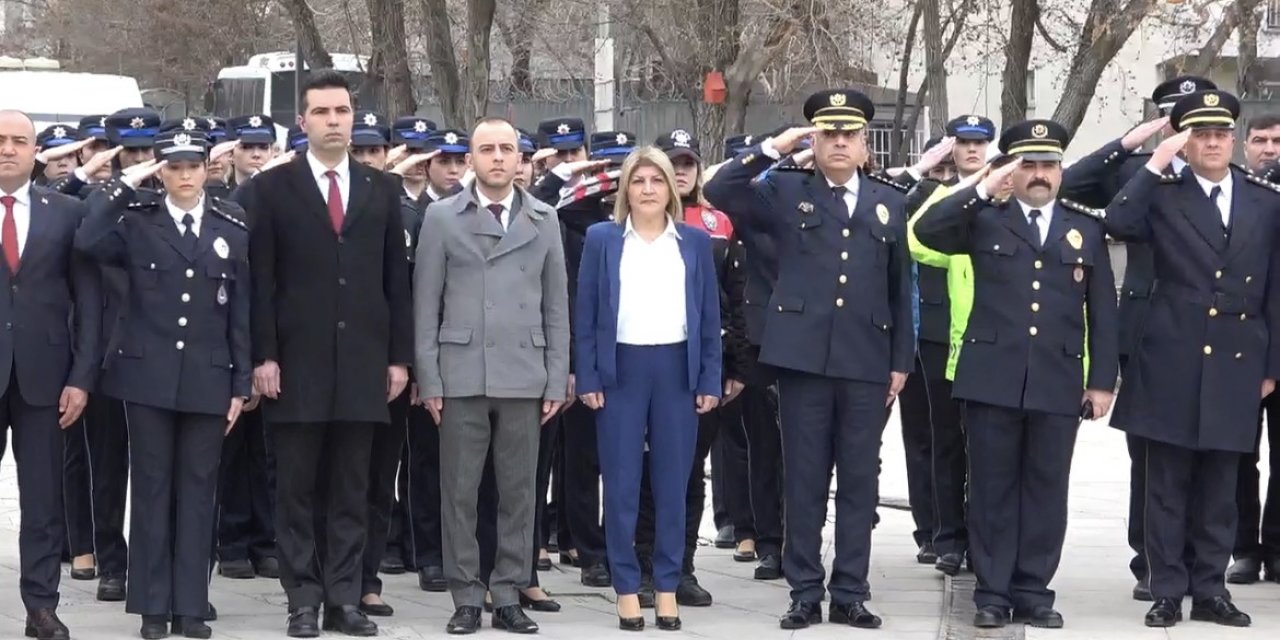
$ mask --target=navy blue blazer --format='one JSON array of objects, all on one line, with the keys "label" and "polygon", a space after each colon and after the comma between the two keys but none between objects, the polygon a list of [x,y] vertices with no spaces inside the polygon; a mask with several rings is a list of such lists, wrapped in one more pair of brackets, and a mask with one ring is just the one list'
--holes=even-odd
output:
[{"label": "navy blue blazer", "polygon": [[[624,225],[611,221],[592,224],[588,229],[579,269],[574,322],[576,326],[574,364],[577,394],[598,392],[617,383],[616,349],[620,282],[620,261],[623,249]],[[698,395],[720,396],[722,363],[720,297],[710,237],[705,231],[677,222],[678,242],[685,265],[686,312],[688,333],[688,389]]]}]

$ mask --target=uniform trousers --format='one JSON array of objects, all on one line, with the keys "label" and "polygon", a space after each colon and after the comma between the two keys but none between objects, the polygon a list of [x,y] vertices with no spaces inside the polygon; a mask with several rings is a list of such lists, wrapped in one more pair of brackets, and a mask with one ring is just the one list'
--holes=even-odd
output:
[{"label": "uniform trousers", "polygon": [[84,417],[91,471],[94,542],[99,576],[106,578],[126,578],[128,565],[128,547],[124,535],[125,510],[130,468],[129,431],[123,403],[102,393],[91,393],[85,410]]},{"label": "uniform trousers", "polygon": [[[363,554],[367,531],[369,462],[375,429],[382,427],[371,423],[334,422],[326,423],[268,422],[267,427],[277,459],[276,527],[280,580],[288,598],[289,607],[356,606],[361,598]],[[316,521],[322,507],[325,526],[323,545],[318,544]]]},{"label": "uniform trousers", "polygon": [[[749,447],[742,423],[743,419],[740,400],[735,397],[735,401],[720,407],[708,415],[715,424],[715,438],[710,450],[713,498],[718,495],[725,511],[728,525],[733,527],[735,542],[755,540],[756,536],[750,498],[750,478]],[[692,542],[696,547],[697,531],[701,521],[702,513],[699,507],[693,527],[694,538]]]},{"label": "uniform trousers", "polygon": [[[443,566],[441,522],[440,463],[440,429],[423,405],[408,406],[402,419],[406,425],[406,438],[400,465],[397,490],[399,515],[397,524],[392,525],[393,544],[397,547],[406,566],[413,569]],[[400,419],[393,404],[393,424]]]},{"label": "uniform trousers", "polygon": [[1067,525],[1070,467],[1079,424],[1079,417],[1003,407],[969,401],[963,407],[970,459],[968,528],[971,560],[977,581],[973,598],[977,606],[1028,608],[1053,605],[1055,594],[1048,587],[1058,567]]},{"label": "uniform trousers", "polygon": [[[557,506],[563,511],[572,546],[577,552],[582,567],[589,568],[605,561],[606,542],[600,516],[600,485],[601,467],[597,443],[596,415],[582,403],[575,403],[560,417],[563,442],[563,498]],[[566,544],[562,538],[561,549]]]},{"label": "uniform trousers", "polygon": [[222,561],[249,560],[256,564],[276,556],[275,533],[275,481],[276,461],[267,441],[263,419],[263,411],[259,409],[242,414],[235,428],[224,440],[220,476],[221,489],[218,528],[218,558]]},{"label": "uniform trousers", "polygon": [[757,552],[760,557],[780,554],[783,541],[783,470],[781,432],[779,424],[777,393],[775,388],[767,385],[747,384],[736,401],[728,406],[738,405],[737,410],[741,415],[741,427],[747,446],[749,498]]},{"label": "uniform trousers", "polygon": [[[868,580],[872,528],[878,496],[878,460],[886,412],[887,383],[874,383],[849,380],[782,369],[778,375],[779,403],[784,463],[784,492],[786,540],[782,556],[783,569],[794,601],[821,602],[829,590],[835,604],[845,605],[866,601],[871,595]],[[831,475],[834,467],[837,484],[835,503],[835,556],[829,583],[824,590],[823,544],[822,533],[826,520]]]},{"label": "uniform trousers", "polygon": [[[60,560],[65,541],[62,484],[63,478],[64,434],[58,424],[59,415],[57,406],[33,406],[22,399],[16,368],[11,370],[9,386],[0,397],[0,427],[11,429],[19,490],[20,523],[18,536],[20,569],[19,589],[22,601],[27,610],[56,608],[59,602]],[[0,458],[3,457],[5,436],[0,432]]]},{"label": "uniform trousers", "polygon": [[687,388],[687,343],[646,346],[617,344],[617,383],[604,389],[605,406],[597,412],[598,444],[604,487],[604,512],[607,555],[615,591],[623,596],[639,592],[641,572],[635,546],[646,443],[649,448],[648,462],[655,509],[652,559],[655,590],[673,593],[678,585],[685,552],[687,502],[690,473],[698,438],[698,423],[693,392]]},{"label": "uniform trousers", "polygon": [[1145,555],[1147,560],[1151,593],[1156,598],[1172,598],[1180,601],[1186,594],[1198,601],[1220,596],[1229,597],[1224,577],[1235,537],[1237,511],[1234,502],[1240,454],[1234,452],[1193,450],[1149,439],[1141,438],[1146,450],[1144,511]]},{"label": "uniform trousers", "polygon": [[901,395],[902,425],[908,480],[909,503],[916,528],[913,535],[917,545],[931,544],[937,553],[964,553],[968,548],[965,520],[965,485],[968,465],[959,403],[951,396],[952,383],[945,378],[948,346],[921,341],[916,359],[916,370],[908,379]]},{"label": "uniform trousers", "polygon": [[[1253,452],[1242,456],[1238,476],[1236,496],[1238,523],[1233,555],[1238,558],[1250,558],[1260,561],[1272,561],[1280,558],[1280,394],[1272,394],[1263,400],[1259,416],[1258,439]],[[1264,414],[1266,424],[1265,431],[1268,437],[1270,474],[1266,483],[1265,504],[1260,498],[1260,474],[1258,468],[1260,457],[1260,445],[1264,430]]]},{"label": "uniform trousers", "polygon": [[125,410],[129,419],[132,491],[130,526],[129,578],[125,611],[135,614],[204,617],[208,610],[208,580],[209,558],[217,511],[218,471],[226,423],[225,416],[180,412],[126,402]]},{"label": "uniform trousers", "polygon": [[381,594],[383,585],[378,573],[381,562],[386,552],[391,528],[391,515],[396,497],[396,481],[408,430],[407,416],[411,394],[407,390],[390,403],[391,423],[375,425],[371,446],[368,488],[368,532],[363,554],[361,594]]},{"label": "uniform trousers", "polygon": [[71,558],[94,553],[94,540],[92,486],[92,466],[89,459],[87,433],[84,427],[85,421],[83,414],[73,425],[65,430],[63,482],[64,509],[67,532],[67,556]]}]

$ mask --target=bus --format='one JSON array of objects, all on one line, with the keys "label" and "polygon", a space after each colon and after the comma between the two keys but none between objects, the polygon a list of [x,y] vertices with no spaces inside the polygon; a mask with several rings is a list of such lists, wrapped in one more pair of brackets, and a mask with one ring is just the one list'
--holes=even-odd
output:
[{"label": "bus", "polygon": [[62,71],[58,61],[42,58],[24,59],[0,57],[0,97],[0,109],[16,109],[27,113],[35,123],[37,131],[55,124],[77,125],[83,117],[94,115],[107,115],[121,109],[144,107],[144,102],[136,80],[126,76]]},{"label": "bus", "polygon": [[[296,121],[297,103],[295,92],[296,72],[296,57],[294,52],[273,52],[252,55],[246,65],[221,68],[206,100],[206,108],[214,116],[225,118],[251,114],[267,114],[276,122],[277,141],[286,149],[287,128]],[[369,56],[337,53],[331,55],[335,71],[345,76],[358,97],[366,83]]]}]

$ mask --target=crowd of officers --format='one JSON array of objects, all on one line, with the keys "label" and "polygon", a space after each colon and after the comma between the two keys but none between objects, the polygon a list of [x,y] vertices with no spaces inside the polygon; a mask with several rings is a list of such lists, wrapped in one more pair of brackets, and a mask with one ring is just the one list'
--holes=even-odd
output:
[{"label": "crowd of officers", "polygon": [[[724,159],[703,158],[697,139],[684,129],[662,134],[653,144],[671,157],[687,223],[711,234],[722,288],[725,390],[721,408],[700,417],[697,453],[688,481],[685,565],[677,594],[682,606],[710,606],[713,598],[694,577],[694,554],[706,496],[704,470],[711,457],[717,544],[765,580],[787,579],[792,602],[779,624],[799,629],[827,619],[869,629],[882,623],[866,606],[881,436],[893,404],[900,401],[917,557],[947,575],[974,571],[977,627],[1064,625],[1049,587],[1063,550],[1071,455],[1080,421],[1107,416],[1120,375],[1124,378],[1111,424],[1127,432],[1133,465],[1129,523],[1136,599],[1153,601],[1145,624],[1170,627],[1182,619],[1183,596],[1192,596],[1191,619],[1245,627],[1251,620],[1233,604],[1224,584],[1280,579],[1280,500],[1273,475],[1265,511],[1258,501],[1259,400],[1273,414],[1280,404],[1268,398],[1280,371],[1280,246],[1280,198],[1270,178],[1280,145],[1280,117],[1259,117],[1246,125],[1246,169],[1229,164],[1240,103],[1202,78],[1179,77],[1159,85],[1152,96],[1162,115],[1063,169],[1070,132],[1048,119],[1011,123],[1001,132],[979,114],[954,118],[911,168],[875,170],[865,133],[875,105],[857,90],[822,90],[804,103],[808,124],[726,139]],[[196,312],[219,319],[203,329],[245,341],[247,219],[236,201],[256,175],[306,153],[309,132],[291,128],[285,149],[276,149],[275,124],[267,115],[167,120],[144,108],[49,127],[38,135],[34,185],[91,203],[76,244],[99,265],[103,305],[79,347],[127,361],[143,348],[118,332],[123,321],[172,305],[170,290],[194,291]],[[115,365],[89,392],[83,415],[66,429],[60,482],[65,500],[66,545],[23,535],[23,591],[31,637],[68,638],[56,614],[58,572],[29,561],[57,543],[75,579],[98,580],[98,600],[129,601],[131,613],[155,614],[132,579],[151,570],[147,523],[132,521],[130,546],[123,533],[131,449],[141,437],[206,451],[211,464],[184,477],[208,497],[210,526],[197,532],[202,515],[175,511],[176,543],[197,546],[224,578],[277,578],[273,442],[237,349],[212,353],[212,365],[244,373],[224,382],[178,381],[174,370]],[[434,416],[412,387],[391,403],[392,427],[379,432],[372,453],[360,613],[390,616],[378,575],[416,572],[423,591],[447,591],[441,540],[439,442]],[[600,517],[599,468],[593,410],[573,402],[542,433],[537,478],[536,569],[550,570],[554,552],[592,588],[612,585]],[[546,119],[519,138],[523,161],[516,183],[558,210],[568,269],[576,274],[587,227],[608,218],[620,163],[640,142],[629,131],[589,132],[580,119]],[[413,115],[391,119],[361,110],[349,138],[353,160],[396,177],[409,262],[426,206],[467,187],[468,134]],[[174,566],[173,633],[209,638],[208,562]],[[201,272],[162,269],[109,228],[127,216],[149,216],[174,231],[163,239]],[[182,213],[153,177],[159,160],[207,162],[208,183],[185,186],[207,200],[201,221]],[[217,438],[162,438],[187,426],[168,414],[126,420],[124,402],[163,406],[176,399],[190,412],[213,416]],[[653,605],[652,575],[644,557],[654,534],[650,503],[635,534],[643,570],[640,603]],[[481,548],[493,549],[495,502],[490,457],[480,503]],[[836,551],[828,581],[820,549],[834,473]],[[533,572],[519,604],[536,612],[559,611]],[[1107,237],[1125,241],[1128,258],[1118,309]],[[134,510],[154,494],[134,460]],[[23,496],[24,531],[44,508]],[[5,225],[6,277],[18,271]],[[154,284],[156,297],[124,290],[139,281]],[[376,626],[342,624],[340,631],[369,636]]]}]

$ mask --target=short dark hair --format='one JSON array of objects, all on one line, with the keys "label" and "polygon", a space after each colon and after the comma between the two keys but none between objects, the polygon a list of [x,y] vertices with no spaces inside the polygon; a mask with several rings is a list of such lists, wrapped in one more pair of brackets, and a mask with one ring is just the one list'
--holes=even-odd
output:
[{"label": "short dark hair", "polygon": [[1253,118],[1249,120],[1246,130],[1246,134],[1256,130],[1268,129],[1280,126],[1280,113],[1267,113]]},{"label": "short dark hair", "polygon": [[505,118],[498,116],[485,116],[477,119],[472,128],[472,133],[482,125],[491,124],[504,124],[510,127],[517,132],[517,137],[519,136],[519,132],[511,121]]},{"label": "short dark hair", "polygon": [[312,90],[339,88],[346,90],[350,96],[351,87],[346,77],[335,71],[326,69],[327,70],[317,70],[310,73],[302,87],[300,95],[300,113],[305,113],[307,109],[307,95]]}]

